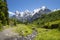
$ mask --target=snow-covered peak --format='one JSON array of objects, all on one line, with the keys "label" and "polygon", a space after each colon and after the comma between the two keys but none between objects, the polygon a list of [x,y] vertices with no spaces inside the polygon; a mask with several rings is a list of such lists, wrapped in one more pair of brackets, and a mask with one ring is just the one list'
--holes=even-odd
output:
[{"label": "snow-covered peak", "polygon": [[38,9],[34,9],[32,13],[32,17],[36,12],[37,14],[40,10],[40,8],[36,8]]},{"label": "snow-covered peak", "polygon": [[37,12],[41,9],[39,7],[38,9],[34,9],[34,13],[39,13]]},{"label": "snow-covered peak", "polygon": [[42,6],[41,9],[44,10],[48,8],[46,6]]},{"label": "snow-covered peak", "polygon": [[24,13],[25,14],[29,14],[32,13],[28,10],[25,10]]},{"label": "snow-covered peak", "polygon": [[30,12],[30,11],[26,9],[24,12]]},{"label": "snow-covered peak", "polygon": [[56,9],[52,10],[55,11],[60,10],[60,9]]},{"label": "snow-covered peak", "polygon": [[36,13],[40,13],[38,12],[42,10],[43,12],[45,9],[49,9],[45,6],[43,6],[39,8],[33,10],[33,15]]},{"label": "snow-covered peak", "polygon": [[20,12],[21,16],[22,18],[24,13],[24,12]]},{"label": "snow-covered peak", "polygon": [[17,11],[15,11],[15,14],[18,15],[20,13],[17,9]]},{"label": "snow-covered peak", "polygon": [[42,6],[42,7],[35,9],[34,8],[34,13],[35,13],[41,10],[41,9],[44,10],[48,8],[46,6]]},{"label": "snow-covered peak", "polygon": [[25,10],[23,16],[27,16],[31,15],[31,12],[29,10]]}]

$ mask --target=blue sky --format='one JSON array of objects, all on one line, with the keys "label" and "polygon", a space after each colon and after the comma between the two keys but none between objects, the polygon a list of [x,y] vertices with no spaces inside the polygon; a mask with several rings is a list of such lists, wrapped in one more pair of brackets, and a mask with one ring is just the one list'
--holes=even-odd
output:
[{"label": "blue sky", "polygon": [[15,12],[16,10],[21,11],[23,11],[27,9],[31,11],[33,11],[33,10],[42,6],[46,6],[50,9],[60,9],[60,0],[7,0],[9,11]]}]

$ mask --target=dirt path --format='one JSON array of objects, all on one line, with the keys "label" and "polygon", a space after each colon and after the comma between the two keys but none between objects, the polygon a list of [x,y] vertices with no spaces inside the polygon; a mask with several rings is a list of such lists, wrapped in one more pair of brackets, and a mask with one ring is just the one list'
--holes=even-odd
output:
[{"label": "dirt path", "polygon": [[6,29],[1,32],[0,33],[0,40],[5,40],[3,39],[7,38],[15,36],[18,36],[18,34],[13,32],[12,31],[13,28],[10,28]]},{"label": "dirt path", "polygon": [[14,28],[10,28],[6,29],[1,32],[0,33],[0,40],[33,40],[37,34],[37,32],[35,31],[32,32],[32,34],[25,36],[27,37],[21,36],[19,36],[18,33],[16,33],[12,32],[12,29]]}]

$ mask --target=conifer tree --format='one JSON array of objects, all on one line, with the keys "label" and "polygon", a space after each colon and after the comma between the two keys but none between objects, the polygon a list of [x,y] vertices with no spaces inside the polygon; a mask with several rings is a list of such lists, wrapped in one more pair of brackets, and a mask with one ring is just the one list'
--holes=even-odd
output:
[{"label": "conifer tree", "polygon": [[6,8],[5,6],[5,15],[7,23],[8,25],[9,23],[9,17],[8,19],[9,14],[8,13],[7,2],[8,1],[4,0]]},{"label": "conifer tree", "polygon": [[0,0],[0,19],[2,24],[4,25],[9,24],[8,17],[9,16],[8,13],[7,3],[6,0]]}]

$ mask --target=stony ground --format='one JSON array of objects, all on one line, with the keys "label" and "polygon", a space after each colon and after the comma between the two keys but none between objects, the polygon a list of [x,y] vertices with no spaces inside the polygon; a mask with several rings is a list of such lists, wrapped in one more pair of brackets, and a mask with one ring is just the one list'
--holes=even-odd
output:
[{"label": "stony ground", "polygon": [[7,28],[9,29],[6,29],[1,32],[0,33],[0,40],[5,40],[6,38],[13,37],[19,35],[16,33],[12,32],[12,28]]},{"label": "stony ground", "polygon": [[33,30],[33,33],[29,35],[25,36],[27,37],[21,36],[19,36],[18,33],[16,33],[12,32],[12,28],[7,28],[9,29],[6,29],[1,32],[0,33],[0,40],[33,40],[37,33],[37,32]]}]

